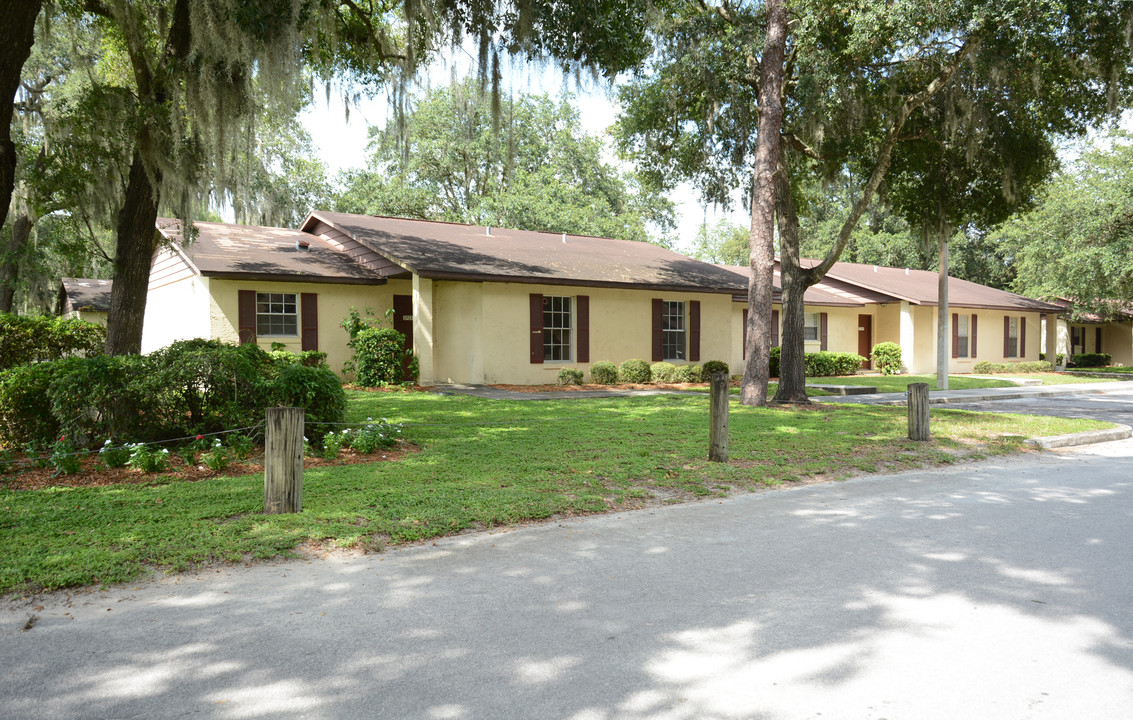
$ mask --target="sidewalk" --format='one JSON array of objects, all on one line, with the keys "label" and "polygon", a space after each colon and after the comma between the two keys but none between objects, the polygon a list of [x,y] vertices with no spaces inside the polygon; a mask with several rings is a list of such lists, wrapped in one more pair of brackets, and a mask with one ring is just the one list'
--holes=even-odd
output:
[{"label": "sidewalk", "polygon": [[[929,404],[971,403],[976,402],[1041,397],[1103,394],[1111,392],[1122,392],[1133,390],[1133,385],[1123,382],[1101,382],[1080,384],[1041,386],[1020,386],[1004,388],[987,388],[960,390],[929,391]],[[835,396],[812,398],[814,402],[855,403],[882,405],[904,405],[906,401],[906,394],[902,392]]]}]

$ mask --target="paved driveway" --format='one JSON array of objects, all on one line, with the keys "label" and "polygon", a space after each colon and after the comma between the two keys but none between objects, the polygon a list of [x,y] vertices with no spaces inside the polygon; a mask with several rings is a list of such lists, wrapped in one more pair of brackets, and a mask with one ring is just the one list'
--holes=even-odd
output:
[{"label": "paved driveway", "polygon": [[941,407],[996,412],[1005,412],[1038,415],[1049,415],[1076,418],[1091,418],[1133,426],[1133,389],[1101,394],[1034,397],[1005,400],[995,400],[967,403],[952,403],[933,407]]},{"label": "paved driveway", "polygon": [[47,600],[33,629],[19,632],[30,605],[0,610],[0,718],[44,718],[524,718],[590,720],[769,718],[940,719],[973,718],[1133,718],[1133,440],[938,470],[884,476],[464,537],[376,555],[212,570],[193,576]]}]

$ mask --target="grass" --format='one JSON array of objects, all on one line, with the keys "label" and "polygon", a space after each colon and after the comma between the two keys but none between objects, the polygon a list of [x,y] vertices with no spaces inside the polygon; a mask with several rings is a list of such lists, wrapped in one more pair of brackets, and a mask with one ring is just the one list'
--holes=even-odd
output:
[{"label": "grass", "polygon": [[289,555],[306,542],[367,549],[558,515],[574,515],[724,494],[819,477],[840,478],[859,473],[940,464],[967,457],[1017,451],[1024,436],[1050,435],[1108,426],[1102,422],[933,410],[933,443],[906,441],[904,408],[850,406],[784,409],[731,408],[731,463],[721,464],[706,461],[708,399],[702,396],[676,396],[512,402],[419,393],[370,393],[350,392],[349,420],[378,416],[402,423],[419,450],[396,462],[311,468],[305,471],[302,514],[262,516],[263,475],[175,483],[157,476],[150,483],[21,491],[0,489],[0,593],[126,582],[153,570],[181,571],[207,564]]},{"label": "grass", "polygon": [[1118,367],[1095,367],[1069,368],[1074,372],[1093,372],[1116,373],[1133,373],[1133,366],[1122,366]]}]

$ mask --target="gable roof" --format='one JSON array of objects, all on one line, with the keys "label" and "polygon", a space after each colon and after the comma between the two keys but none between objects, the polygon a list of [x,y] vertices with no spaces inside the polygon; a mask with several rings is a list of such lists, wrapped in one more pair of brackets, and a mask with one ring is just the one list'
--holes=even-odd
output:
[{"label": "gable roof", "polygon": [[60,308],[62,313],[84,311],[109,312],[112,287],[112,280],[104,279],[78,278],[61,278]]},{"label": "gable roof", "polygon": [[289,279],[350,284],[382,284],[386,280],[369,272],[321,238],[292,229],[209,222],[194,222],[197,233],[192,242],[185,244],[180,221],[166,218],[158,218],[157,228],[194,271],[204,276],[229,279],[261,279],[270,280]]},{"label": "gable roof", "polygon": [[640,288],[644,286],[659,290],[746,293],[747,278],[723,267],[701,262],[649,243],[579,235],[528,231],[431,221],[313,211],[300,228],[311,234],[324,223],[406,270],[424,278]]}]

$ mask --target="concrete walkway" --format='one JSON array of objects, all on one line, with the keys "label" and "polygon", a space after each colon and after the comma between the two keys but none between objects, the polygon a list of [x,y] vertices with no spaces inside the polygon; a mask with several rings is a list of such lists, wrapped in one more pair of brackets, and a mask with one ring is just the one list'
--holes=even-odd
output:
[{"label": "concrete walkway", "polygon": [[[928,401],[932,404],[954,404],[1038,397],[1060,397],[1065,396],[1103,394],[1109,392],[1124,392],[1133,387],[1126,383],[1118,382],[1099,382],[1093,383],[1043,386],[1021,386],[1002,388],[989,388],[935,391],[930,392]],[[904,392],[812,398],[817,402],[856,403],[883,405],[904,405],[906,400]]]}]

